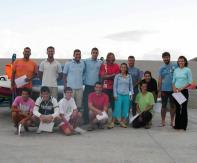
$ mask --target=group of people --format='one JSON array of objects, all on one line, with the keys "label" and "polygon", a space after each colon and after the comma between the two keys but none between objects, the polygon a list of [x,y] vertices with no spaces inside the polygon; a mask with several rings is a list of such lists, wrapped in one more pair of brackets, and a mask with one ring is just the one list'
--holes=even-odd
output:
[{"label": "group of people", "polygon": [[[28,126],[39,123],[49,123],[53,122],[58,125],[65,135],[69,135],[77,132],[77,128],[82,124],[89,124],[88,131],[91,131],[97,128],[103,128],[106,124],[108,129],[112,129],[117,125],[127,129],[129,114],[140,114],[132,123],[133,128],[143,127],[150,128],[153,115],[153,107],[159,96],[162,100],[161,119],[161,125],[163,128],[166,124],[165,120],[168,100],[170,104],[170,110],[171,120],[170,125],[175,129],[181,129],[186,130],[188,119],[187,111],[188,95],[188,88],[192,82],[192,76],[191,71],[188,67],[188,60],[183,56],[179,57],[177,63],[170,62],[170,53],[165,51],[162,55],[164,64],[160,67],[158,75],[158,82],[153,78],[150,71],[145,71],[142,76],[140,69],[135,66],[135,56],[128,56],[128,63],[121,63],[120,66],[115,62],[115,55],[111,52],[107,54],[105,62],[98,59],[99,51],[96,47],[91,49],[91,58],[83,60],[81,58],[81,51],[78,49],[74,50],[73,59],[65,63],[63,70],[61,64],[54,58],[55,48],[51,46],[47,48],[47,59],[42,61],[38,68],[36,63],[30,59],[31,51],[29,47],[24,48],[22,59],[18,59],[13,63],[11,83],[12,89],[17,95],[12,105],[12,118],[17,130],[20,123],[24,126],[24,129],[28,131]],[[40,95],[35,102],[31,99],[32,79],[38,76],[42,82],[42,86],[40,91]],[[187,99],[181,106],[172,96],[173,92],[181,92]],[[58,103],[58,88],[57,81],[63,79],[64,83],[64,96]],[[23,75],[26,75],[26,84],[20,88],[16,88],[15,80]],[[109,107],[112,111],[112,117],[109,119]],[[40,133],[39,129],[37,132]]]}]

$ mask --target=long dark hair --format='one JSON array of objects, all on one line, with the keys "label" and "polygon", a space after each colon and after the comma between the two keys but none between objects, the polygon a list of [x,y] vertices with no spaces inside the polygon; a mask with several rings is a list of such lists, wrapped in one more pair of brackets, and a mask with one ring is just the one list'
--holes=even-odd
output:
[{"label": "long dark hair", "polygon": [[[126,66],[126,74],[128,74],[128,65],[125,63],[121,63],[120,67],[124,65]],[[120,72],[121,74],[121,69]]]},{"label": "long dark hair", "polygon": [[[184,59],[185,63],[185,65],[183,66],[188,67],[188,61],[185,56],[179,56],[178,60],[181,59]],[[179,67],[179,64],[177,60],[177,64]]]}]

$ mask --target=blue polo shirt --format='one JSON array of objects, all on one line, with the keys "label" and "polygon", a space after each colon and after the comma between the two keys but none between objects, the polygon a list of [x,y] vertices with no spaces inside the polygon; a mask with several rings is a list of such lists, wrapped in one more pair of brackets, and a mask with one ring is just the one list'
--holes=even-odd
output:
[{"label": "blue polo shirt", "polygon": [[161,91],[171,91],[173,90],[172,85],[173,75],[174,71],[177,67],[177,64],[171,63],[167,64],[169,65],[164,64],[160,67],[159,72],[159,77],[161,77],[162,82],[161,87]]},{"label": "blue polo shirt", "polygon": [[79,62],[75,62],[77,61],[73,60],[71,61],[67,63],[66,62],[64,68],[63,72],[66,76],[67,74],[67,86],[72,88],[73,89],[79,89],[83,87],[83,82],[85,66],[84,62],[82,60]]},{"label": "blue polo shirt", "polygon": [[100,81],[99,80],[99,73],[100,67],[102,63],[100,60],[94,60],[91,58],[89,59],[84,60],[85,66],[84,80],[84,84],[87,85],[94,86],[96,82]]}]

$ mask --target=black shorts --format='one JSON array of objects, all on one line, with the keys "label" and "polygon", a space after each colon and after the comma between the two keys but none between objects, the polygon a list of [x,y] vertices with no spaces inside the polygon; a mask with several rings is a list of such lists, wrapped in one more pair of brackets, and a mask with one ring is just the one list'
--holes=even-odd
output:
[{"label": "black shorts", "polygon": [[167,108],[168,98],[169,100],[170,106],[171,108],[174,107],[175,102],[173,97],[172,94],[174,92],[170,91],[162,91],[161,93],[162,107],[163,108]]}]

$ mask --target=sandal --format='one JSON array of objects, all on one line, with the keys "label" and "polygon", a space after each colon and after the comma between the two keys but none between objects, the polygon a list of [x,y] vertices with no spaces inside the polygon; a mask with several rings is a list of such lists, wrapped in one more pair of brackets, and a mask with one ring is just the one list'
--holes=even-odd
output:
[{"label": "sandal", "polygon": [[108,124],[107,128],[110,129],[114,128],[114,122],[112,122]]},{"label": "sandal", "polygon": [[120,127],[125,128],[127,128],[127,126],[124,122],[120,122]]}]

